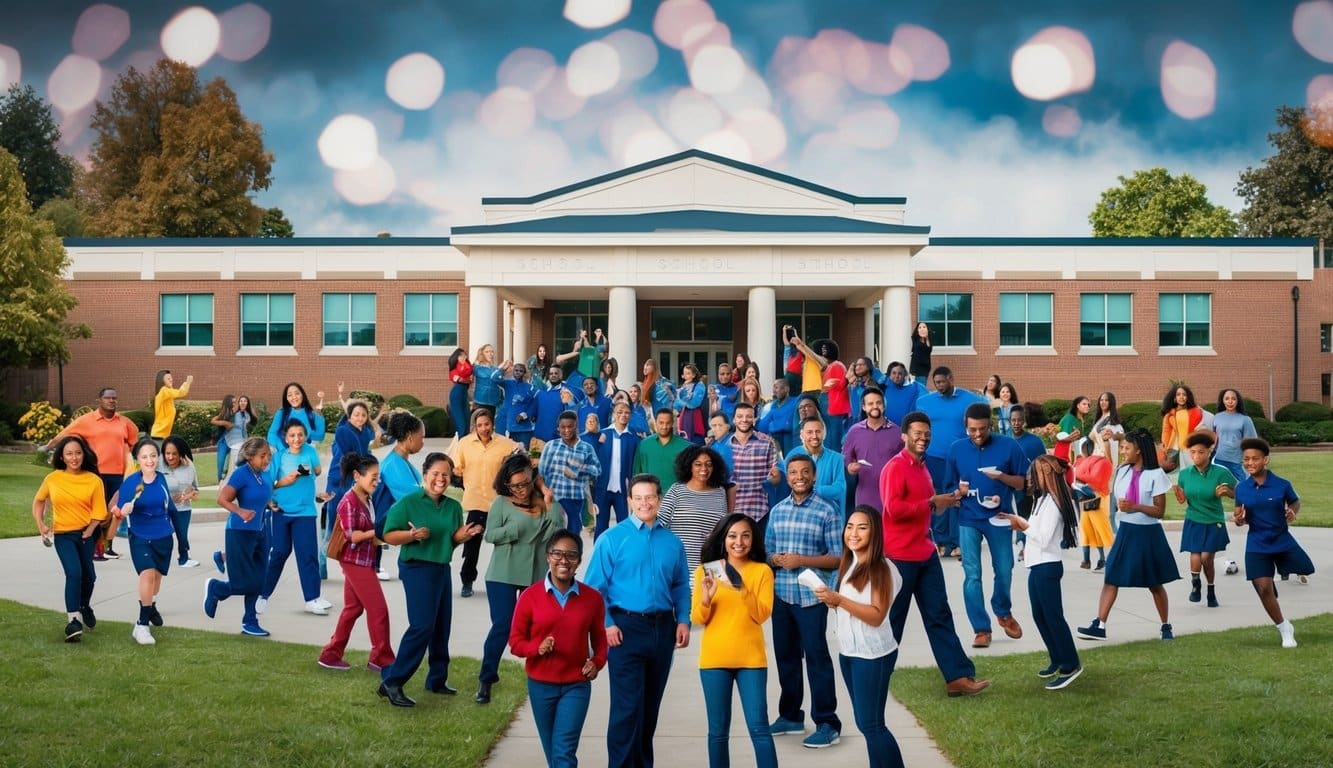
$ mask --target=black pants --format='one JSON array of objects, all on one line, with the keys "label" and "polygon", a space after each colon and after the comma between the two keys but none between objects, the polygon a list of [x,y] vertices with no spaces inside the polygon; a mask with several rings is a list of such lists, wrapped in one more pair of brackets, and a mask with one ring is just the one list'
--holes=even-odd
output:
[{"label": "black pants", "polygon": [[[482,540],[482,535],[477,535],[463,543],[463,561],[460,573],[461,582],[465,585],[470,585],[474,583],[478,575],[477,567]],[[488,512],[480,510],[468,510],[466,518],[466,525],[479,524],[485,530]]]}]

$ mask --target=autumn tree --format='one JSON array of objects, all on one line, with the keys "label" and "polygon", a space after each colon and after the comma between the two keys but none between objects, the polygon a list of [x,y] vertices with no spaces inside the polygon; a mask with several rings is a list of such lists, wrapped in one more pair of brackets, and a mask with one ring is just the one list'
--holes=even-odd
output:
[{"label": "autumn tree", "polygon": [[291,223],[286,217],[281,208],[272,207],[264,210],[258,236],[264,238],[294,238],[294,229]]},{"label": "autumn tree", "polygon": [[9,151],[17,161],[32,208],[37,209],[49,200],[68,195],[72,183],[73,161],[57,149],[61,134],[48,103],[37,95],[32,87],[15,84],[4,94],[0,95],[0,147]]},{"label": "autumn tree", "polygon": [[1269,134],[1268,139],[1277,151],[1256,168],[1248,168],[1241,173],[1236,191],[1247,203],[1238,216],[1245,235],[1272,237],[1317,237],[1333,244],[1333,109],[1311,111],[1285,105],[1277,110],[1278,131]]},{"label": "autumn tree", "polygon": [[1186,172],[1174,177],[1165,168],[1156,167],[1135,172],[1131,177],[1119,176],[1120,185],[1103,191],[1099,202],[1088,217],[1096,237],[1229,237],[1237,234],[1237,225],[1233,214],[1226,208],[1208,201],[1206,187]]}]

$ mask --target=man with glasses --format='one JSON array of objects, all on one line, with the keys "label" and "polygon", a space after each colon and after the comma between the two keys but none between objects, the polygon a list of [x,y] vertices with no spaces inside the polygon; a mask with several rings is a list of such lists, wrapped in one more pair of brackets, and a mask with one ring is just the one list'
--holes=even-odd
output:
[{"label": "man with glasses", "polygon": [[[75,419],[40,450],[50,453],[56,443],[66,435],[77,435],[85,440],[96,456],[98,469],[108,504],[119,489],[126,473],[127,461],[130,451],[139,438],[138,428],[132,421],[117,412],[118,394],[115,388],[105,387],[100,390],[97,409]],[[116,530],[109,515],[98,534],[93,560],[100,561],[120,558],[112,547]]]}]

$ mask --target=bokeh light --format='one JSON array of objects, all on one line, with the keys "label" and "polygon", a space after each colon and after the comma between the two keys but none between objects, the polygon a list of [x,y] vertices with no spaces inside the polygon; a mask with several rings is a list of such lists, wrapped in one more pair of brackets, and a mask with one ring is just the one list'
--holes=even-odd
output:
[{"label": "bokeh light", "polygon": [[732,114],[748,109],[768,110],[772,105],[773,98],[768,86],[763,77],[752,69],[747,68],[739,86],[730,92],[713,95],[713,100],[723,111]]},{"label": "bokeh light", "polygon": [[1307,107],[1312,110],[1318,108],[1333,109],[1333,75],[1323,74],[1312,78],[1306,89],[1306,99]]},{"label": "bokeh light", "polygon": [[724,117],[718,105],[705,94],[692,88],[681,88],[674,92],[665,107],[665,124],[672,134],[683,144],[687,146],[692,145],[703,136],[721,128],[724,124]]},{"label": "bokeh light", "polygon": [[0,88],[7,90],[13,85],[21,82],[21,56],[17,50],[9,46],[0,44]]},{"label": "bokeh light", "polygon": [[359,171],[369,169],[379,156],[377,131],[373,123],[364,117],[356,114],[343,114],[332,119],[320,135],[317,145],[321,158],[326,165],[339,171]]},{"label": "bokeh light", "polygon": [[129,14],[122,9],[108,4],[95,4],[83,11],[76,24],[72,42],[73,53],[101,62],[116,52],[129,39],[131,27]]},{"label": "bokeh light", "polygon": [[701,138],[695,145],[700,150],[727,157],[743,162],[752,162],[751,148],[744,138],[733,130],[724,129],[709,134]]},{"label": "bokeh light", "polygon": [[599,139],[608,156],[622,161],[626,156],[630,141],[636,136],[661,130],[654,118],[647,112],[630,101],[617,106],[607,118],[601,122],[598,132]]},{"label": "bokeh light", "polygon": [[385,202],[392,194],[396,185],[396,175],[392,166],[384,158],[376,156],[367,168],[355,171],[349,170],[341,170],[334,174],[333,186],[345,200],[355,205],[364,206]]},{"label": "bokeh light", "polygon": [[550,79],[536,92],[536,104],[538,112],[545,119],[556,121],[567,120],[579,114],[586,104],[586,97],[574,93],[570,88],[568,82],[568,70],[559,67]]},{"label": "bokeh light", "polygon": [[1050,135],[1062,138],[1072,138],[1080,132],[1082,125],[1082,118],[1076,109],[1062,105],[1049,105],[1043,113],[1042,124],[1044,130]]},{"label": "bokeh light", "polygon": [[395,102],[406,109],[421,110],[429,109],[438,99],[444,87],[445,81],[445,71],[442,65],[428,54],[417,52],[404,56],[393,63],[386,74],[385,86],[388,96]]},{"label": "bokeh light", "polygon": [[593,41],[583,45],[573,51],[566,66],[566,80],[570,92],[578,96],[589,97],[607,92],[616,86],[620,77],[620,66],[619,55],[614,47],[602,41]]},{"label": "bokeh light", "polygon": [[1333,3],[1329,0],[1313,0],[1298,5],[1293,12],[1292,31],[1297,43],[1310,55],[1323,62],[1333,62]]},{"label": "bokeh light", "polygon": [[943,75],[948,69],[951,63],[948,45],[942,37],[930,29],[913,24],[901,24],[896,27],[890,43],[890,48],[906,57],[910,64],[907,69],[912,79],[919,81],[932,81]]},{"label": "bokeh light", "polygon": [[763,164],[778,160],[787,148],[787,135],[785,126],[777,116],[767,111],[755,109],[747,109],[736,113],[727,124],[725,132],[733,133],[741,137],[749,148],[751,162]]},{"label": "bokeh light", "polygon": [[870,42],[863,42],[844,53],[843,62],[845,77],[851,85],[864,93],[878,95],[890,95],[898,92],[908,85],[913,78],[913,60],[907,50],[901,47]]},{"label": "bokeh light", "polygon": [[630,0],[566,0],[564,8],[564,17],[578,26],[588,29],[602,28],[619,22],[629,14],[631,4]]},{"label": "bokeh light", "polygon": [[630,29],[619,29],[606,36],[602,41],[614,48],[618,55],[620,66],[620,77],[623,83],[637,81],[645,77],[655,69],[659,58],[656,44],[650,36]]},{"label": "bokeh light", "polygon": [[1326,147],[1333,147],[1333,75],[1324,74],[1314,77],[1307,87],[1307,106],[1308,114],[1303,123],[1304,130],[1309,138],[1318,145]]},{"label": "bokeh light", "polygon": [[634,134],[626,141],[623,155],[621,162],[623,166],[631,166],[650,161],[678,152],[678,146],[673,138],[663,130],[654,128],[643,130]]},{"label": "bokeh light", "polygon": [[1161,88],[1165,105],[1175,114],[1186,119],[1196,119],[1212,113],[1216,99],[1216,69],[1209,56],[1199,48],[1176,39],[1166,47],[1161,60]]},{"label": "bokeh light", "polygon": [[716,15],[709,4],[700,0],[665,0],[658,7],[654,17],[653,30],[656,37],[669,47],[683,50],[689,42],[687,35],[694,28],[711,25],[716,21]]},{"label": "bokeh light", "polygon": [[506,138],[512,138],[523,134],[533,126],[536,115],[536,108],[533,95],[524,89],[513,86],[502,86],[483,100],[477,110],[477,122],[495,135]]},{"label": "bokeh light", "polygon": [[209,60],[218,49],[221,36],[221,28],[218,18],[211,12],[204,8],[196,6],[185,9],[176,15],[164,25],[160,40],[162,49],[167,57],[193,67],[200,67]]},{"label": "bokeh light", "polygon": [[786,84],[786,90],[798,117],[808,122],[826,124],[834,124],[841,116],[845,108],[842,80],[836,76],[825,72],[811,71],[798,77]]},{"label": "bokeh light", "polygon": [[744,61],[735,49],[716,45],[709,45],[700,49],[690,62],[689,73],[691,84],[700,91],[707,94],[730,93],[740,86],[745,76],[746,66]]},{"label": "bokeh light", "polygon": [[536,93],[545,87],[555,75],[558,69],[555,59],[552,54],[544,50],[530,47],[521,47],[507,54],[497,68],[497,85],[502,86],[512,86]]},{"label": "bokeh light", "polygon": [[850,109],[837,123],[837,135],[840,140],[851,146],[867,149],[884,149],[893,145],[898,139],[900,128],[900,120],[897,114],[889,107],[881,102],[867,102]]},{"label": "bokeh light", "polygon": [[253,3],[243,3],[223,13],[219,18],[221,29],[221,41],[218,53],[224,59],[241,62],[250,60],[267,46],[271,33],[271,16],[266,10]]},{"label": "bokeh light", "polygon": [[47,87],[47,96],[52,105],[66,114],[83,109],[93,102],[100,86],[102,73],[100,65],[90,58],[76,54],[69,54],[58,64],[49,77]]},{"label": "bokeh light", "polygon": [[1011,60],[1011,76],[1017,90],[1026,97],[1034,100],[1047,101],[1090,89],[1095,79],[1095,61],[1091,44],[1082,32],[1067,27],[1056,26],[1043,29],[1016,50]]}]

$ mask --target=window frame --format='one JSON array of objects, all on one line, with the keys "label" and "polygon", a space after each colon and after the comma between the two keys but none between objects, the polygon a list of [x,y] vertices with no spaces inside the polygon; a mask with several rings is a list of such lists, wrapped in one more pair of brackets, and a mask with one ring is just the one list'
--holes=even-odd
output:
[{"label": "window frame", "polygon": [[[1050,292],[1036,291],[1032,292],[1010,291],[999,293],[997,299],[997,328],[999,332],[998,348],[1005,351],[1024,350],[1048,350],[1054,348],[1054,295]],[[1024,317],[1023,321],[1003,320],[1003,307],[1006,297],[1022,297]],[[1021,324],[1023,328],[1023,343],[1005,343],[1004,328],[1006,324]],[[1032,304],[1034,298],[1046,297],[1048,320],[1032,320]],[[1047,333],[1047,342],[1033,343],[1033,326],[1045,325]]]},{"label": "window frame", "polygon": [[[211,351],[214,347],[216,330],[216,298],[213,292],[197,292],[193,293],[159,293],[159,349],[184,350],[191,350],[203,352]],[[180,323],[175,322],[169,323],[165,320],[165,304],[167,299],[183,298],[185,305],[185,321]],[[197,297],[207,297],[209,318],[207,322],[191,322],[191,300]],[[185,344],[166,344],[166,325],[183,326],[185,337]],[[206,326],[208,330],[208,343],[191,343],[192,326]]]},{"label": "window frame", "polygon": [[[239,305],[240,349],[257,351],[272,350],[281,351],[294,350],[295,338],[296,297],[294,292],[253,292],[239,294]],[[246,325],[258,325],[262,321],[247,319],[245,309],[246,297],[263,297],[265,301],[265,316],[263,321],[265,344],[251,344],[246,342]],[[291,303],[291,319],[289,323],[273,320],[273,297],[288,297]],[[273,327],[275,323],[291,325],[289,343],[273,343],[274,332]]]},{"label": "window frame", "polygon": [[[374,351],[377,345],[378,296],[373,292],[324,292],[321,296],[321,309],[322,313],[321,336],[322,351],[347,350]],[[369,327],[370,335],[370,343],[357,343],[357,337],[367,323],[355,317],[357,298],[369,297],[371,304]],[[335,301],[345,297],[346,303],[346,320],[329,320],[329,303],[331,299]],[[346,335],[346,343],[329,343],[330,325],[341,326]],[[338,327],[333,331],[338,333]]]},{"label": "window frame", "polygon": [[[431,292],[404,292],[403,297],[403,345],[402,354],[413,355],[448,354],[458,347],[461,339],[460,318],[461,297],[457,291],[435,291]],[[413,299],[425,299],[427,309],[427,320],[410,320],[408,316],[409,306]],[[451,320],[436,317],[436,298],[453,297],[453,316]],[[426,325],[426,344],[410,343],[413,333],[408,326],[419,326]],[[442,340],[437,344],[435,340],[437,332],[441,334],[453,333],[453,341]]]},{"label": "window frame", "polygon": [[[1168,354],[1213,353],[1212,317],[1212,302],[1213,294],[1208,292],[1163,292],[1158,295],[1158,349]],[[1197,344],[1189,344],[1190,326],[1203,324],[1199,320],[1190,318],[1189,309],[1189,297],[1206,297],[1208,305],[1207,328],[1208,334],[1207,343]],[[1162,321],[1163,302],[1172,298],[1179,298],[1182,316],[1180,321]],[[1179,325],[1180,344],[1164,344],[1164,327],[1168,324]]]},{"label": "window frame", "polygon": [[[975,294],[968,292],[918,292],[917,294],[917,306],[916,319],[913,323],[913,330],[918,322],[926,322],[930,328],[934,349],[975,350]],[[944,320],[933,320],[922,316],[922,299],[942,297],[945,314]],[[950,318],[949,311],[956,300],[967,296],[968,316],[966,320]],[[965,343],[960,339],[951,338],[951,326],[965,327],[967,331],[967,339]]]},{"label": "window frame", "polygon": [[[1134,294],[1130,292],[1104,292],[1091,291],[1079,293],[1079,340],[1080,352],[1104,350],[1113,351],[1122,350],[1126,351],[1134,349]],[[1102,321],[1086,319],[1084,301],[1093,297],[1100,297],[1102,306]],[[1128,314],[1125,320],[1111,318],[1111,298],[1122,296],[1128,300]],[[1085,336],[1084,326],[1100,326],[1101,335],[1104,341],[1100,344],[1089,342]],[[1112,329],[1121,330],[1122,325],[1129,335],[1129,342],[1125,344],[1111,344]]]}]

